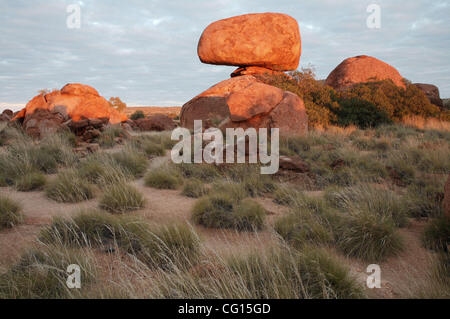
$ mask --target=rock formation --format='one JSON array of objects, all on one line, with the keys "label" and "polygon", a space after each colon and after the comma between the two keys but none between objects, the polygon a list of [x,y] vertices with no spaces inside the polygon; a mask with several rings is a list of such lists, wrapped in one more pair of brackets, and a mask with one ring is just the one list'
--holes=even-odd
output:
[{"label": "rock formation", "polygon": [[392,80],[394,84],[402,88],[406,88],[403,78],[395,68],[384,62],[373,57],[363,55],[360,56],[349,58],[345,60],[332,71],[326,80],[326,84],[337,90],[341,90],[350,87],[355,84],[361,83],[365,83],[373,81]]},{"label": "rock formation", "polygon": [[217,21],[209,25],[204,31],[200,39],[198,46],[198,54],[202,62],[209,64],[239,66],[239,67],[250,66],[257,66],[279,71],[295,70],[298,66],[301,53],[301,41],[298,23],[295,19],[285,14],[273,13],[264,13],[262,14],[248,14]]},{"label": "rock formation", "polygon": [[223,129],[230,127],[279,128],[282,135],[304,134],[308,129],[308,119],[303,101],[298,96],[261,82],[256,75],[267,74],[285,74],[280,71],[296,69],[299,63],[301,48],[301,43],[298,25],[295,19],[283,14],[265,13],[244,15],[214,22],[204,30],[198,46],[198,54],[202,62],[207,63],[240,66],[231,75],[231,79],[225,80],[213,86],[186,103],[181,110],[180,119],[181,126],[193,129],[194,120],[203,120],[203,128],[216,127]]},{"label": "rock formation", "polygon": [[146,118],[144,118],[136,120],[134,122],[138,129],[142,131],[166,131],[175,129],[177,125],[175,123],[169,116],[162,114],[156,114]]},{"label": "rock formation", "polygon": [[73,122],[78,122],[87,119],[101,119],[112,124],[120,123],[127,120],[126,115],[120,113],[112,107],[106,99],[100,96],[98,92],[93,88],[89,86],[80,84],[68,84],[60,90],[56,90],[47,94],[41,94],[34,97],[12,120],[19,120],[23,121],[23,125],[26,132],[34,137],[38,137],[47,132],[51,133],[59,128],[61,124],[69,120]]},{"label": "rock formation", "polygon": [[440,99],[440,94],[439,90],[436,86],[431,84],[415,83],[414,85],[418,88],[423,91],[431,103],[442,108],[443,106],[443,102],[441,98]]}]

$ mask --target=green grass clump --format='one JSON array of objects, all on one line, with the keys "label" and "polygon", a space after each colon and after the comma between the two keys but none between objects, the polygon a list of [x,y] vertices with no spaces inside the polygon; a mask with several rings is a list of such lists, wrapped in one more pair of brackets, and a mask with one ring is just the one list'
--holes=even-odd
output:
[{"label": "green grass clump", "polygon": [[446,216],[441,216],[441,217],[433,219],[427,226],[424,231],[422,238],[424,244],[427,248],[440,251],[447,251],[448,247],[450,244],[450,219]]},{"label": "green grass clump", "polygon": [[380,262],[391,256],[398,254],[403,248],[403,241],[396,229],[395,224],[390,217],[383,216],[379,216],[362,212],[363,213],[355,213],[344,217],[337,226],[335,230],[337,241],[337,245],[340,250],[348,256],[355,257],[370,262]]},{"label": "green grass clump", "polygon": [[444,186],[447,176],[442,176],[438,177],[434,175],[430,176],[424,175],[418,177],[407,189],[404,200],[409,216],[417,218],[438,217],[442,214],[442,203]]},{"label": "green grass clump", "polygon": [[124,213],[128,211],[137,210],[145,206],[145,200],[142,194],[134,187],[130,185],[123,183],[113,184],[107,187],[104,191],[103,196],[100,201],[100,208],[104,209],[113,213]]},{"label": "green grass clump", "polygon": [[116,142],[116,138],[125,136],[124,129],[119,126],[109,126],[102,132],[98,139],[98,142],[101,147],[106,148],[111,148],[115,146]]},{"label": "green grass clump", "polygon": [[165,269],[173,269],[177,267],[189,266],[196,262],[199,254],[199,239],[190,227],[184,224],[167,226],[169,227],[152,226],[137,218],[123,215],[117,216],[95,210],[84,210],[71,219],[55,218],[52,224],[41,232],[39,239],[44,243],[53,244],[60,244],[70,247],[82,247],[89,246],[120,249],[130,254],[150,266]]},{"label": "green grass clump", "polygon": [[229,266],[233,274],[239,278],[244,285],[243,289],[251,298],[260,299],[291,299],[295,298],[302,299],[333,299],[340,298],[344,299],[364,297],[363,290],[350,275],[347,269],[342,266],[340,262],[331,257],[327,252],[314,248],[309,248],[298,252],[275,249],[271,252],[264,254],[253,254],[243,257],[232,257],[229,261]]},{"label": "green grass clump", "polygon": [[134,178],[138,178],[143,176],[148,167],[148,161],[145,155],[141,153],[133,148],[129,147],[119,152],[112,154],[113,160],[127,173]]},{"label": "green grass clump", "polygon": [[177,189],[180,184],[182,183],[181,179],[176,172],[175,172],[169,167],[161,167],[153,169],[146,175],[144,180],[146,186],[158,189]]},{"label": "green grass clump", "polygon": [[266,211],[257,203],[250,200],[245,200],[238,202],[228,194],[213,194],[201,199],[196,203],[193,209],[192,218],[195,223],[210,228],[233,228],[241,231],[258,230],[263,228]]},{"label": "green grass clump", "polygon": [[211,191],[218,194],[226,194],[236,201],[239,201],[249,196],[245,187],[242,183],[239,183],[231,181],[223,181],[219,182],[220,181],[216,182],[212,185],[212,189]]},{"label": "green grass clump", "polygon": [[324,194],[328,204],[343,212],[357,212],[368,215],[374,215],[391,219],[396,227],[402,227],[407,226],[408,222],[407,215],[407,208],[405,202],[401,196],[397,195],[392,191],[381,187],[364,184],[360,184],[355,186],[338,190],[330,189]]},{"label": "green grass clump", "polygon": [[220,174],[218,170],[214,165],[210,164],[189,164],[183,163],[181,164],[176,164],[175,166],[179,171],[182,177],[188,179],[194,178],[206,182],[212,182],[220,177]]},{"label": "green grass clump", "polygon": [[279,218],[276,222],[274,228],[275,230],[283,239],[294,247],[298,248],[303,246],[306,244],[318,244],[316,245],[332,243],[334,241],[334,237],[331,228],[327,223],[327,221],[309,210],[301,210],[299,209]]},{"label": "green grass clump", "polygon": [[56,178],[52,180],[46,185],[45,190],[47,197],[58,202],[71,203],[75,203],[91,199],[94,197],[94,190],[91,184],[88,183],[80,177],[75,170],[66,170],[59,173]]},{"label": "green grass clump", "polygon": [[21,206],[14,201],[0,194],[0,230],[13,227],[17,225],[22,222],[23,218],[21,211]]},{"label": "green grass clump", "polygon": [[15,186],[18,191],[27,192],[37,190],[39,190],[43,188],[46,182],[46,179],[44,175],[40,172],[32,172],[18,178],[15,182]]},{"label": "green grass clump", "polygon": [[[57,247],[42,247],[38,250],[33,250],[25,254],[16,265],[12,267],[5,273],[0,276],[0,299],[45,299],[80,298],[89,288],[90,284],[94,282],[95,274],[91,261],[84,252]],[[81,289],[69,289],[66,283],[68,276],[67,270],[69,265],[76,265],[80,266],[81,272]]]},{"label": "green grass clump", "polygon": [[184,195],[191,198],[197,198],[201,197],[205,195],[209,192],[209,190],[204,184],[204,183],[198,180],[188,180],[184,182],[182,193]]}]

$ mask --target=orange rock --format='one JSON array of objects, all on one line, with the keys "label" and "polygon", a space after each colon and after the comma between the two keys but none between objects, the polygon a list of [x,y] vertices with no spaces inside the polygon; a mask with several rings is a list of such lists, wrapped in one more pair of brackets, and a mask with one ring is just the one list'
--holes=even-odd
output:
[{"label": "orange rock", "polygon": [[253,66],[248,66],[250,67],[241,67],[235,70],[230,76],[233,77],[245,75],[261,75],[270,74],[268,75],[277,74],[285,74],[283,73],[278,71],[274,71],[266,68]]},{"label": "orange rock", "polygon": [[25,108],[14,117],[13,120],[30,116],[38,109],[43,109],[51,111],[57,108],[60,113],[62,108],[73,121],[78,121],[85,118],[108,118],[110,123],[114,124],[122,122],[127,120],[126,115],[119,112],[111,107],[109,103],[105,98],[101,97],[95,89],[89,86],[80,84],[68,84],[59,91],[57,90],[45,95],[39,95],[35,97],[27,104]]},{"label": "orange rock", "polygon": [[374,81],[391,80],[399,87],[406,88],[403,78],[395,68],[382,61],[372,57],[362,55],[355,57],[346,59],[332,71],[326,80],[326,84],[337,90],[341,90],[356,84]]},{"label": "orange rock", "polygon": [[193,129],[194,120],[203,120],[203,128],[218,127],[222,129],[241,127],[245,129],[250,127],[259,128],[279,128],[282,135],[303,134],[308,131],[308,119],[303,101],[296,95],[289,92],[285,92],[275,87],[261,83],[253,76],[246,75],[232,78],[221,82],[202,93],[185,104],[181,110],[180,119],[181,126]]},{"label": "orange rock", "polygon": [[247,120],[260,114],[269,113],[274,107],[280,103],[283,98],[283,90],[266,84],[255,82],[240,90],[232,92],[227,98],[227,102],[230,112],[231,120],[235,122]]},{"label": "orange rock", "polygon": [[297,21],[293,18],[285,14],[275,13],[259,13],[257,14],[248,14],[217,21],[209,25],[204,31],[200,39],[198,46],[198,54],[200,59],[203,63],[219,65],[230,65],[242,67],[247,66],[257,66],[279,71],[295,70],[298,66],[301,53],[301,40],[299,28]]}]

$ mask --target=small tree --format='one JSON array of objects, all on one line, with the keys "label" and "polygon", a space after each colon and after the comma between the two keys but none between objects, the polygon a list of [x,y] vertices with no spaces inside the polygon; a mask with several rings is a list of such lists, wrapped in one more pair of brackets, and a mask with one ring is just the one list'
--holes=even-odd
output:
[{"label": "small tree", "polygon": [[111,97],[109,100],[110,105],[114,108],[120,112],[122,112],[126,109],[127,105],[118,97]]},{"label": "small tree", "polygon": [[145,118],[145,115],[143,111],[139,110],[135,112],[130,116],[131,120],[137,120],[143,118]]}]

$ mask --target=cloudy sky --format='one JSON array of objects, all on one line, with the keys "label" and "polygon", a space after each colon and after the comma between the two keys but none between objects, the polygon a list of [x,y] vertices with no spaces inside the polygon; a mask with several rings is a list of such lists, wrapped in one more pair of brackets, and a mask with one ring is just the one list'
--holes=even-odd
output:
[{"label": "cloudy sky", "polygon": [[[196,53],[198,39],[206,26],[216,20],[246,13],[265,12],[280,12],[289,14],[299,21],[302,38],[301,67],[314,66],[318,78],[325,78],[344,58],[364,54],[374,56],[396,67],[403,76],[414,82],[432,83],[440,87],[441,97],[450,97],[450,0],[275,0],[125,0],[0,0],[0,108],[24,104],[42,88],[60,88],[67,83],[76,82],[92,85],[105,97],[119,96],[129,105],[155,105],[164,106],[181,105],[208,87],[229,77],[233,67],[207,65],[200,63]],[[367,8],[372,2],[381,6],[381,29],[367,28]],[[81,9],[81,28],[75,29],[67,28],[67,5],[79,4]]]}]

